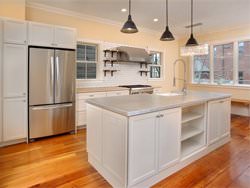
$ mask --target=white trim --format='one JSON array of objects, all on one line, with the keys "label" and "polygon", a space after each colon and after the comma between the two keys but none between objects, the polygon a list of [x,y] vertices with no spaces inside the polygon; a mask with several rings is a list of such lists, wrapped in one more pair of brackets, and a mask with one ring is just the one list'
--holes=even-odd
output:
[{"label": "white trim", "polygon": [[238,85],[240,84],[234,85],[223,85],[217,84],[201,83],[190,83],[187,85],[198,87],[210,87],[214,88],[215,87],[220,88],[233,89],[246,90],[250,90],[250,85]]},{"label": "white trim", "polygon": [[[89,15],[81,13],[77,13],[77,12],[55,7],[42,4],[38,3],[31,2],[27,2],[26,5],[26,7],[43,10],[43,11],[50,12],[63,15],[69,16],[89,21],[93,21],[99,23],[111,25],[119,27],[123,27],[122,26],[124,23],[107,19]],[[153,35],[160,36],[161,34],[161,33],[155,30],[149,29],[142,27],[138,27],[139,31],[142,32]]]}]

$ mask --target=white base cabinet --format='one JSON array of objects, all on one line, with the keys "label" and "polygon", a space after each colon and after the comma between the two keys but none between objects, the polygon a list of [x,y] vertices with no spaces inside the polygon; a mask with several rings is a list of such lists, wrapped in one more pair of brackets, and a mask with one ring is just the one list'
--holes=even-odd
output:
[{"label": "white base cabinet", "polygon": [[209,145],[214,143],[220,139],[226,136],[230,135],[230,121],[231,107],[231,103],[230,99],[220,99],[222,100],[217,100],[209,102],[208,105],[208,132],[207,137],[208,143]]},{"label": "white base cabinet", "polygon": [[175,108],[151,113],[128,117],[100,108],[87,103],[87,142],[88,160],[93,167],[114,187],[134,188],[143,187],[149,187],[193,162],[226,143],[230,140],[230,99],[228,98],[181,108]]},{"label": "white base cabinet", "polygon": [[4,99],[3,110],[3,141],[9,141],[18,139],[22,139],[27,137],[27,102],[25,98],[15,98],[11,99]]}]

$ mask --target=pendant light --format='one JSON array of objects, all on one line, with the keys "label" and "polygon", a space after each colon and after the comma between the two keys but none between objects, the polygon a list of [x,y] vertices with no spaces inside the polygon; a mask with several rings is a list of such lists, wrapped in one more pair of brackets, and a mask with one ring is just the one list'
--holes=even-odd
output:
[{"label": "pendant light", "polygon": [[168,0],[166,0],[166,26],[165,30],[160,39],[162,41],[171,41],[175,39],[171,32],[170,32],[168,24]]},{"label": "pendant light", "polygon": [[198,43],[194,37],[193,34],[193,0],[191,0],[191,28],[190,26],[191,30],[191,34],[190,37],[187,42],[186,45],[187,47],[196,46],[198,45]]},{"label": "pendant light", "polygon": [[138,30],[135,24],[132,19],[131,14],[131,0],[129,0],[129,12],[128,19],[123,26],[121,30],[121,32],[130,34],[133,33],[137,33],[138,31]]}]

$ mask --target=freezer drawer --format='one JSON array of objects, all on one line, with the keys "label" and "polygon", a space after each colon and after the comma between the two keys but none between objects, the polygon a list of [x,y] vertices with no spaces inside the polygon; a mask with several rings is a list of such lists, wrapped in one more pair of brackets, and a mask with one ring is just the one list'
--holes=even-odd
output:
[{"label": "freezer drawer", "polygon": [[44,106],[40,106],[30,107],[29,110],[29,139],[37,138],[42,137],[54,135],[63,133],[68,132],[75,130],[75,110],[74,103],[68,103],[66,104],[50,105]]}]

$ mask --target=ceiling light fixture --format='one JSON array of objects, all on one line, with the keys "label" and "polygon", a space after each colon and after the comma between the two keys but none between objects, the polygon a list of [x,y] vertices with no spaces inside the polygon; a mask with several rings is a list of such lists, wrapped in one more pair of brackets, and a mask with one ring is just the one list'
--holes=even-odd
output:
[{"label": "ceiling light fixture", "polygon": [[124,24],[121,30],[121,32],[130,34],[135,33],[139,32],[138,31],[138,30],[135,24],[132,19],[131,14],[131,0],[129,0],[129,12],[128,19]]},{"label": "ceiling light fixture", "polygon": [[196,40],[193,35],[193,25],[194,27],[193,22],[193,0],[191,0],[191,23],[190,27],[191,29],[191,33],[190,37],[187,42],[186,45],[187,47],[194,46],[198,46],[198,42]]},{"label": "ceiling light fixture", "polygon": [[126,12],[128,10],[126,8],[122,8],[121,11],[122,12]]},{"label": "ceiling light fixture", "polygon": [[165,30],[160,39],[162,41],[171,41],[175,39],[171,32],[170,32],[168,24],[168,0],[166,0],[166,26]]},{"label": "ceiling light fixture", "polygon": [[153,20],[154,22],[158,22],[159,21],[158,18],[154,18]]}]

